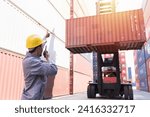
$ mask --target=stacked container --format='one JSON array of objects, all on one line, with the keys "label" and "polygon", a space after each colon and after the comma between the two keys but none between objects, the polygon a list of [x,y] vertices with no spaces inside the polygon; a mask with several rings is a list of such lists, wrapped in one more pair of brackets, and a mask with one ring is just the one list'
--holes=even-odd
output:
[{"label": "stacked container", "polygon": [[148,83],[147,76],[147,71],[145,61],[145,48],[143,47],[142,49],[137,51],[137,55],[138,61],[137,60],[138,70],[138,76],[139,80],[140,90],[147,91],[148,91],[148,85],[147,81]]},{"label": "stacked container", "polygon": [[145,51],[146,63],[147,73],[148,87],[149,92],[150,90],[150,38],[147,42],[147,43],[145,47]]},{"label": "stacked container", "polygon": [[146,30],[146,34],[147,42],[145,45],[145,61],[146,67],[147,69],[146,68],[147,72],[147,78],[148,84],[147,82],[148,86],[149,93],[150,91],[150,11],[149,13],[150,5],[150,0],[143,0],[143,5],[142,6],[144,13],[144,18]]},{"label": "stacked container", "polygon": [[140,89],[140,84],[138,76],[138,70],[137,57],[137,50],[135,50],[134,53],[134,60],[135,74],[136,85],[136,89],[140,90],[138,89]]}]

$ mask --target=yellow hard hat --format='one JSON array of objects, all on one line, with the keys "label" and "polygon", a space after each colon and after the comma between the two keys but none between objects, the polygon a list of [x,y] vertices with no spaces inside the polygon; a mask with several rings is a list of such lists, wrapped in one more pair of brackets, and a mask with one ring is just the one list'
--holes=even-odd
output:
[{"label": "yellow hard hat", "polygon": [[30,49],[28,48],[34,48],[46,42],[42,39],[42,38],[37,35],[29,35],[31,36],[27,37],[26,44],[26,48]]}]

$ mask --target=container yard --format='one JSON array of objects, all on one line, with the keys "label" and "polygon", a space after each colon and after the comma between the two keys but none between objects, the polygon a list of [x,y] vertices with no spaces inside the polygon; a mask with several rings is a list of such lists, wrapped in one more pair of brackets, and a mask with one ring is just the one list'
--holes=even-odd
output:
[{"label": "container yard", "polygon": [[[150,0],[143,0],[131,1],[129,6],[126,0],[51,0],[28,0],[24,1],[2,0],[0,2],[0,12],[1,16],[0,25],[0,100],[21,100],[22,93],[25,86],[25,75],[23,69],[23,61],[28,50],[26,47],[26,40],[29,35],[36,34],[43,38],[46,33],[50,33],[45,46],[49,54],[48,60],[53,62],[57,67],[58,69],[56,76],[49,76],[45,85],[43,99],[66,99],[70,100],[74,99],[81,100],[79,99],[90,100],[89,98],[102,100],[121,99],[121,100],[128,99],[126,100],[150,99],[150,13],[148,9],[150,9]],[[107,76],[108,73],[112,73],[114,76]],[[43,55],[40,59],[45,60]],[[141,99],[140,95],[146,96]]]}]

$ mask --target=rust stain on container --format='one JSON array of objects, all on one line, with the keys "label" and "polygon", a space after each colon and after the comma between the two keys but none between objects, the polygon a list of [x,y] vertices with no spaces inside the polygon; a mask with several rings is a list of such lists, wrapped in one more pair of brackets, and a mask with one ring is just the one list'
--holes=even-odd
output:
[{"label": "rust stain on container", "polygon": [[144,24],[143,13],[142,9],[137,9],[139,10],[134,10],[130,11],[107,14],[105,14],[99,15],[86,17],[71,19],[66,20],[66,48],[70,50],[71,52],[76,53],[84,53],[94,51],[98,51],[102,53],[110,53],[118,50],[118,49],[122,50],[135,49],[140,49],[146,40]]},{"label": "rust stain on container", "polygon": [[19,54],[8,51],[0,48],[0,98],[1,100],[6,99],[4,100],[9,99],[20,99],[21,94],[22,92],[23,86],[24,80],[23,82],[23,77],[22,62],[23,56]]}]

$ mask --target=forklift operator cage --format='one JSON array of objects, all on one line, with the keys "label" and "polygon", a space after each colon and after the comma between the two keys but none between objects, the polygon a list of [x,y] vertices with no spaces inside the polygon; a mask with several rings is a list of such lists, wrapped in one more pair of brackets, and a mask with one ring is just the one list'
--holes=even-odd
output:
[{"label": "forklift operator cage", "polygon": [[112,13],[108,14],[104,14],[93,16],[84,17],[71,19],[67,19],[66,22],[66,48],[70,50],[73,53],[85,53],[94,51],[97,52],[104,53],[102,54],[115,52],[121,50],[141,49],[141,48],[146,40],[144,22],[143,13],[142,9],[137,9],[139,10],[133,10],[129,11]]}]

